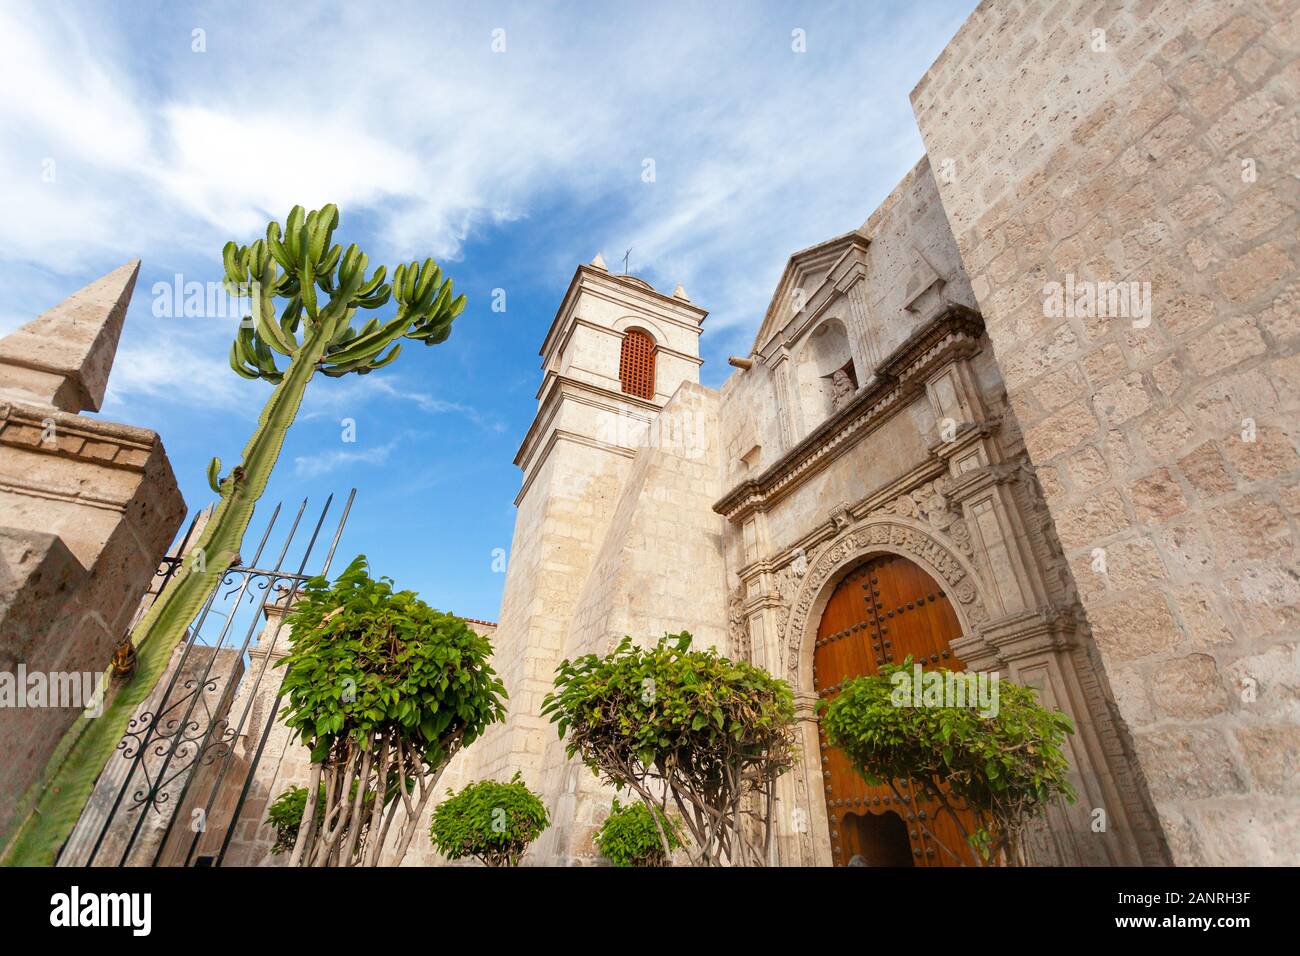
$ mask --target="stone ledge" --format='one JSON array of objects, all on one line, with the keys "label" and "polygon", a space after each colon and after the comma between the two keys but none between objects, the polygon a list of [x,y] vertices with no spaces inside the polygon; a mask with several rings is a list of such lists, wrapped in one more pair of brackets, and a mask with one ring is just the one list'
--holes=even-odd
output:
[{"label": "stone ledge", "polygon": [[[79,459],[113,467],[143,471],[150,456],[160,443],[158,433],[145,429],[86,417],[49,408],[10,402],[0,404],[0,444],[22,448],[35,452]],[[54,423],[54,441],[44,441],[48,423]]]}]

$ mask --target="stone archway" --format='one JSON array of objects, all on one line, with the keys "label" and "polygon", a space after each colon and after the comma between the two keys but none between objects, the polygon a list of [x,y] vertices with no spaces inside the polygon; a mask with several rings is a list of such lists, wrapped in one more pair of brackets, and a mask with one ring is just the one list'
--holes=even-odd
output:
[{"label": "stone archway", "polygon": [[989,618],[983,584],[970,557],[963,553],[970,545],[961,518],[945,524],[942,533],[926,525],[914,515],[900,515],[895,508],[890,514],[875,513],[862,522],[845,528],[839,535],[815,553],[803,574],[782,621],[780,638],[787,679],[795,689],[801,732],[802,758],[793,796],[795,806],[807,808],[809,826],[804,834],[803,859],[818,865],[832,864],[829,820],[820,787],[821,760],[812,667],[817,630],[829,599],[842,580],[874,556],[886,553],[901,555],[917,565],[946,590],[967,640],[977,639],[976,628]]},{"label": "stone archway", "polygon": [[[840,580],[821,616],[814,651],[814,690],[820,703],[829,704],[839,697],[845,681],[880,673],[883,667],[913,661],[924,666],[965,670],[965,664],[950,643],[961,634],[961,626],[944,587],[907,557],[880,551]],[[978,864],[963,836],[977,825],[973,814],[960,809],[951,814],[942,813],[939,802],[908,780],[872,784],[864,780],[851,760],[825,738],[824,729],[818,726],[823,797],[830,826],[833,864],[842,866],[858,855],[864,866],[897,865],[893,842],[877,839],[889,833],[888,816],[907,822],[903,834],[908,849],[903,865],[924,867]]]},{"label": "stone archway", "polygon": [[816,554],[803,575],[781,634],[788,678],[798,690],[811,689],[811,656],[817,623],[835,585],[855,567],[876,553],[885,552],[898,554],[915,562],[947,589],[954,599],[954,606],[965,634],[971,635],[989,616],[979,577],[970,559],[960,555],[962,531],[948,545],[920,522],[906,518],[870,519],[846,530]]}]

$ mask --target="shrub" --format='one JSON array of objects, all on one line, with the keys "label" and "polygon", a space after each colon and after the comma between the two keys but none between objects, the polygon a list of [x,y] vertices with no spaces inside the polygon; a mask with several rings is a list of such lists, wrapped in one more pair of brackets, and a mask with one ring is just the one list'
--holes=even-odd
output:
[{"label": "shrub", "polygon": [[[557,668],[554,692],[546,697],[542,710],[556,724],[570,756],[577,754],[596,775],[620,788],[629,787],[663,818],[670,798],[681,815],[694,847],[693,862],[702,865],[764,865],[770,849],[773,783],[794,762],[793,695],[787,684],[753,665],[719,656],[714,650],[690,651],[690,633],[663,636],[652,648],[639,648],[626,636],[608,656],[587,655]],[[673,850],[666,833],[659,833],[665,856]]]},{"label": "shrub", "polygon": [[320,577],[307,581],[288,620],[292,651],[278,664],[290,667],[282,686],[289,701],[282,712],[284,721],[311,750],[313,768],[309,791],[324,785],[325,805],[321,819],[309,804],[291,862],[295,865],[376,865],[399,809],[404,813],[397,832],[396,859],[403,856],[443,769],[456,752],[476,739],[488,725],[504,716],[505,689],[488,664],[492,645],[460,619],[430,608],[412,591],[394,591],[390,579],[371,579],[364,556],[357,557],[333,585]]},{"label": "shrub", "polygon": [[[276,840],[270,851],[274,856],[292,848],[296,840],[306,803],[307,791],[306,787],[291,787],[281,793],[268,809],[267,821],[276,831]],[[318,789],[319,799],[316,815],[324,817],[324,793]]]},{"label": "shrub", "polygon": [[[267,822],[276,830],[276,840],[270,850],[272,856],[293,849],[305,810],[307,788],[294,786],[284,790],[268,809]],[[373,808],[374,791],[366,791],[364,810],[360,817],[363,829],[369,826],[369,811]],[[326,798],[324,784],[318,788],[318,798],[314,816],[317,821],[324,819]],[[354,780],[351,793],[354,797],[356,784]]]},{"label": "shrub", "polygon": [[[610,813],[595,836],[596,847],[618,867],[660,867],[669,865],[669,858],[660,839],[661,830],[665,834],[670,852],[684,846],[680,823],[673,817],[663,815],[656,807],[653,811],[644,803],[639,801],[623,807],[615,797]],[[658,827],[653,814],[658,815]]]},{"label": "shrub", "polygon": [[516,866],[530,843],[548,827],[549,816],[542,802],[522,781],[517,771],[508,784],[487,780],[467,785],[457,794],[449,790],[447,800],[435,807],[430,824],[429,834],[434,847],[450,860],[473,856],[489,866]]},{"label": "shrub", "polygon": [[[1027,822],[1057,796],[1073,801],[1075,793],[1068,779],[1069,765],[1061,745],[1074,728],[1066,714],[1041,707],[1033,689],[997,679],[998,708],[987,716],[974,706],[913,706],[908,695],[895,692],[916,674],[910,657],[901,664],[884,664],[877,674],[849,680],[835,699],[818,705],[824,710],[821,723],[829,743],[845,752],[871,785],[887,782],[901,798],[895,782],[910,779],[956,821],[958,829],[985,862],[1003,851],[1018,860],[1018,838]],[[935,668],[923,671],[927,680],[968,679],[974,675]],[[972,831],[957,814],[969,810],[977,822]]]}]

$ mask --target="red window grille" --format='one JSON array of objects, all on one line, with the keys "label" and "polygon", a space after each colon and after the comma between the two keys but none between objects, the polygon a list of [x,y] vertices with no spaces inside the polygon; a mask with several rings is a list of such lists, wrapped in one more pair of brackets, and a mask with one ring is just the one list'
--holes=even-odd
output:
[{"label": "red window grille", "polygon": [[619,372],[623,392],[645,399],[653,399],[655,391],[655,349],[654,342],[648,334],[638,329],[631,329],[626,334],[622,343]]}]

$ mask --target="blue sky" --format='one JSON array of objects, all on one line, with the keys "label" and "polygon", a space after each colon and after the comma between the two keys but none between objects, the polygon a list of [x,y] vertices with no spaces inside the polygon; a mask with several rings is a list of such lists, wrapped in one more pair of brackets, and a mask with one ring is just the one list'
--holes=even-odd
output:
[{"label": "blue sky", "polygon": [[[102,416],[159,431],[192,511],[211,498],[203,472],[211,456],[235,462],[271,387],[237,378],[226,362],[233,320],[154,315],[154,283],[219,280],[221,247],[227,239],[250,242],[294,204],[341,206],[340,239],[361,244],[374,263],[435,256],[470,302],[446,344],[427,349],[411,343],[395,364],[365,378],[315,379],[252,526],[257,532],[274,504],[359,489],[339,557],[365,552],[374,568],[450,612],[496,620],[504,574],[493,570],[493,550],[509,549],[520,474],[511,461],[536,408],[540,344],[576,265],[601,251],[613,267],[631,246],[631,270],[667,292],[679,283],[711,314],[705,324],[703,382],[716,387],[727,375],[726,355],[746,352],[789,253],[858,226],[923,153],[906,96],[975,5],[975,0],[844,4],[476,4],[467,9],[419,4],[216,5],[6,3],[0,10],[0,332],[8,331],[129,258],[144,261]],[[505,289],[506,312],[490,311],[493,289]],[[356,442],[343,442],[344,418],[356,421]],[[806,53],[792,50],[794,30],[804,30]],[[642,180],[645,159],[654,159],[654,182]]]}]

